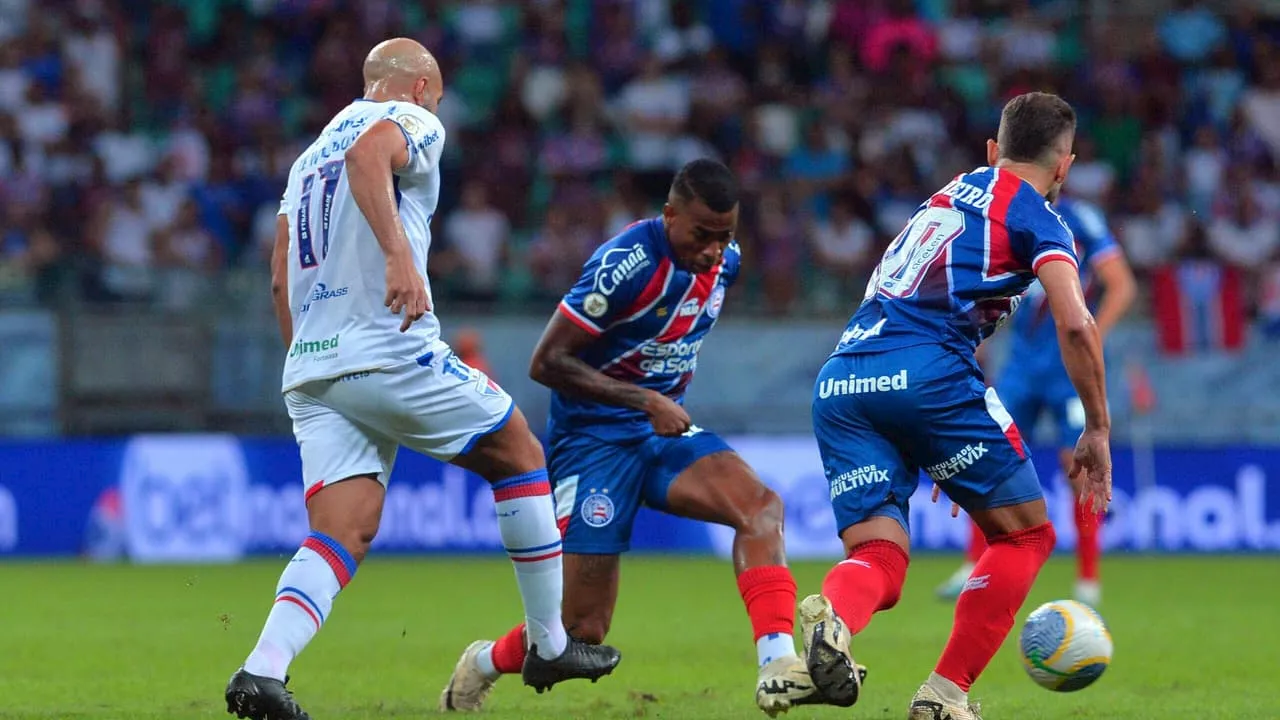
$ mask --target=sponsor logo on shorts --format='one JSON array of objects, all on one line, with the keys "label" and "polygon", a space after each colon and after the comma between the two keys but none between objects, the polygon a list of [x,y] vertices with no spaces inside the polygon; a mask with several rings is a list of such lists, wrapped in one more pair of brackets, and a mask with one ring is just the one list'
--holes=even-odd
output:
[{"label": "sponsor logo on shorts", "polygon": [[319,340],[296,340],[293,345],[289,354],[289,358],[299,358],[310,355],[315,362],[333,359],[338,357],[339,335],[336,334],[330,338]]},{"label": "sponsor logo on shorts", "polygon": [[713,319],[717,319],[722,308],[725,296],[725,289],[723,285],[717,285],[713,291],[708,301],[706,308],[706,314]]},{"label": "sponsor logo on shorts", "polygon": [[908,379],[907,370],[903,369],[895,374],[865,377],[860,377],[850,374],[847,379],[826,378],[819,386],[819,398],[826,399],[834,396],[896,391],[908,389]]},{"label": "sponsor logo on shorts", "polygon": [[614,248],[607,251],[602,256],[599,269],[595,273],[594,289],[606,296],[610,296],[622,283],[633,278],[643,269],[651,265],[652,261],[648,256],[644,246],[639,245],[632,247]]},{"label": "sponsor logo on shorts", "polygon": [[844,472],[832,479],[830,483],[830,497],[833,501],[837,496],[855,489],[878,483],[890,483],[889,470],[881,470],[875,464]]},{"label": "sponsor logo on shorts", "polygon": [[860,324],[856,324],[851,328],[848,329],[842,334],[839,345],[844,345],[852,342],[864,340],[878,336],[881,332],[887,320],[882,318],[874,325],[869,328],[863,328]]},{"label": "sponsor logo on shorts", "polygon": [[581,509],[581,514],[584,522],[593,527],[603,527],[612,522],[615,514],[615,507],[611,499],[605,493],[596,493],[593,489],[591,494],[584,500]]},{"label": "sponsor logo on shorts", "polygon": [[362,371],[341,376],[336,378],[335,382],[342,383],[356,381],[368,378],[373,373],[370,371]]},{"label": "sponsor logo on shorts", "polygon": [[935,482],[949,479],[956,476],[974,464],[988,453],[985,443],[981,443],[967,445],[952,457],[941,463],[925,468],[926,474]]}]

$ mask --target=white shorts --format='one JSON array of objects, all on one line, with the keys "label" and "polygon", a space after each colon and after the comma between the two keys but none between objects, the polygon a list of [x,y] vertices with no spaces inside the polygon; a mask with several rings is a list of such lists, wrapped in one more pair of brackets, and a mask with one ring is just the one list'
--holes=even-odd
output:
[{"label": "white shorts", "polygon": [[502,428],[515,408],[511,397],[483,373],[462,363],[447,345],[440,341],[415,361],[379,371],[357,372],[334,379],[308,382],[284,394],[301,455],[306,498],[325,486],[354,476],[375,475],[385,486],[400,445],[446,462],[469,451],[479,439]]}]

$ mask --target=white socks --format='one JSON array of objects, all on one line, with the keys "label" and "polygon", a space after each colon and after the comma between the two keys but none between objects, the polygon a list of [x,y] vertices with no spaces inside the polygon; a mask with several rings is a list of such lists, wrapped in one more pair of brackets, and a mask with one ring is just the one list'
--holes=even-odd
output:
[{"label": "white socks", "polygon": [[355,574],[357,567],[355,560],[337,541],[321,533],[312,532],[305,540],[280,577],[275,601],[256,646],[244,663],[244,669],[251,674],[284,680],[290,664],[320,629],[331,610],[334,598]]},{"label": "white socks", "polygon": [[564,652],[568,642],[561,616],[563,589],[561,536],[556,523],[551,490],[545,468],[494,483],[492,487],[502,541],[513,563],[524,606],[528,641],[543,659],[554,659]]}]

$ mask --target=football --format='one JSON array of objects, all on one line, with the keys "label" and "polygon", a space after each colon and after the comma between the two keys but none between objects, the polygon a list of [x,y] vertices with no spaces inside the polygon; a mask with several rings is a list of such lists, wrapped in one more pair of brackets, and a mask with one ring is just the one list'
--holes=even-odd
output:
[{"label": "football", "polygon": [[1040,686],[1058,692],[1071,692],[1080,690],[1094,683],[1105,671],[1112,659],[1113,645],[1111,636],[1101,616],[1089,606],[1073,600],[1058,600],[1041,605],[1029,614],[1020,634],[1020,648],[1024,668],[1029,676]]}]

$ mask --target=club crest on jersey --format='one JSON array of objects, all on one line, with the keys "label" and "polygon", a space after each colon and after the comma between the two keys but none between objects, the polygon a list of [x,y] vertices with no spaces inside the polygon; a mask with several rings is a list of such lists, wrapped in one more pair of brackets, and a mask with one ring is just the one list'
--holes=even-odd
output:
[{"label": "club crest on jersey", "polygon": [[720,313],[725,297],[725,289],[723,285],[717,285],[713,291],[708,301],[706,308],[706,313],[711,319],[716,319]]},{"label": "club crest on jersey", "polygon": [[476,386],[479,393],[487,397],[499,397],[503,394],[501,388],[490,378],[484,373],[476,370]]},{"label": "club crest on jersey", "polygon": [[583,502],[581,509],[581,514],[584,522],[593,527],[603,527],[612,522],[615,514],[615,507],[611,499],[605,494],[592,492]]},{"label": "club crest on jersey", "polygon": [[586,295],[583,300],[583,310],[586,315],[593,318],[600,318],[604,316],[608,309],[608,302],[605,296],[598,292],[593,292]]}]

